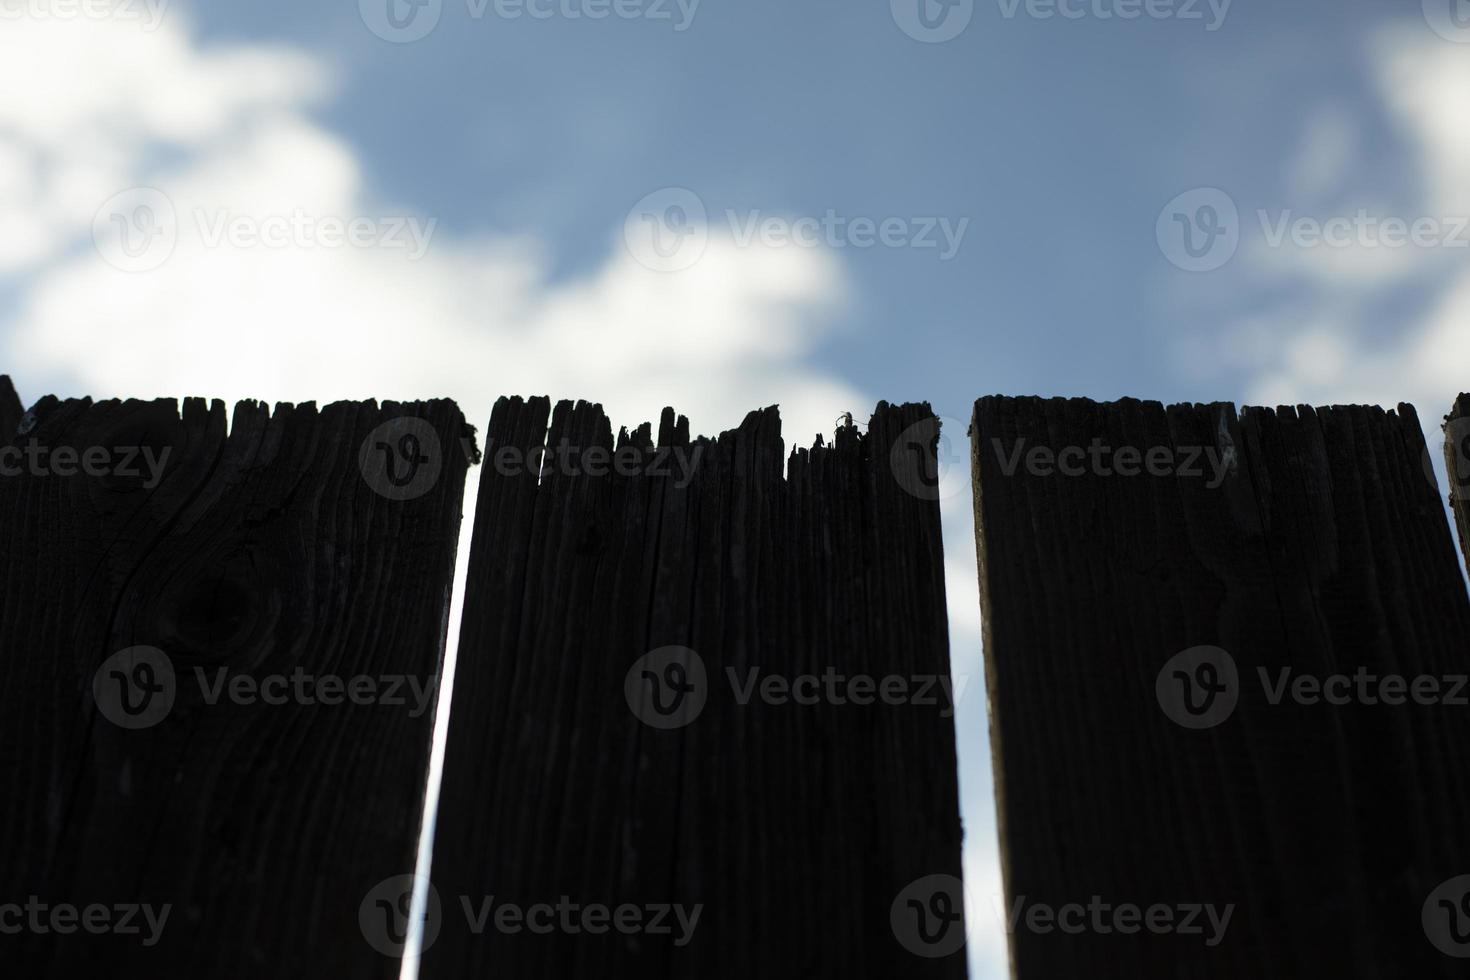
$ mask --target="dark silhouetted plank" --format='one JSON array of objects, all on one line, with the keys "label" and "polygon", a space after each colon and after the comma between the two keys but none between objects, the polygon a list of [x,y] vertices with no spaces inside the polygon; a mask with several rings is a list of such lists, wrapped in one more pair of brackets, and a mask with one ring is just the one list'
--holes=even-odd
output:
[{"label": "dark silhouetted plank", "polygon": [[[904,441],[930,454],[937,425],[926,405],[879,406],[867,433],[841,427],[834,446],[794,452],[785,478],[778,411],[760,410],[715,440],[690,438],[686,421],[666,409],[656,439],[648,425],[616,436],[598,405],[502,398],[492,415],[477,510],[432,876],[442,912],[421,973],[428,980],[465,977],[963,977],[963,921],[948,922],[951,956],[923,959],[901,945],[889,916],[905,887],[928,875],[945,874],[959,902],[960,849],[953,719],[932,705],[738,704],[727,673],[798,674],[949,675],[939,508],[904,489],[902,467],[921,463]],[[524,908],[566,898],[577,906],[668,903],[703,907],[693,931],[676,935],[500,932],[493,921],[477,936],[464,915],[488,897]],[[695,463],[691,472],[572,475],[553,464],[541,481],[512,462],[530,448],[564,444],[579,449],[622,450],[649,464],[665,449]],[[694,651],[705,673],[686,705],[703,695],[703,711],[680,727],[659,729],[643,667],[670,676],[642,658],[671,644]]]},{"label": "dark silhouetted plank", "polygon": [[1444,449],[1448,479],[1450,484],[1449,493],[1450,504],[1455,516],[1460,545],[1467,562],[1470,563],[1470,395],[1460,393],[1444,425],[1445,438]]},{"label": "dark silhouetted plank", "polygon": [[[171,910],[155,945],[142,936],[36,933],[0,937],[0,949],[17,976],[197,977],[391,977],[398,965],[371,948],[359,926],[359,906],[378,880],[413,868],[433,721],[433,681],[440,667],[465,471],[463,416],[451,402],[276,406],[241,402],[226,433],[225,407],[200,400],[96,403],[48,398],[36,407],[37,424],[21,441],[51,451],[52,468],[0,481],[0,602],[0,737],[7,759],[0,771],[0,901],[93,904],[142,903]],[[66,476],[55,452],[145,447],[162,466],[157,479],[118,471]],[[421,478],[398,491],[373,468],[379,441],[399,448],[403,432],[377,430],[390,419],[417,417]],[[266,688],[279,705],[207,695],[222,668],[230,679],[284,676],[290,686]],[[296,670],[312,678],[373,678],[376,694],[357,681],[358,703],[323,704],[343,691],[298,683]],[[414,678],[428,703],[403,687],[404,704],[391,704],[393,677]],[[160,650],[119,662],[118,653],[142,645]],[[123,694],[144,713],[130,716],[122,707]]]},{"label": "dark silhouetted plank", "polygon": [[15,434],[23,412],[22,405],[8,375],[0,375],[0,444],[8,444]]},{"label": "dark silhouetted plank", "polygon": [[[1463,976],[1464,964],[1432,946],[1420,917],[1437,885],[1470,871],[1470,707],[1270,702],[1259,672],[1304,674],[1457,675],[1469,670],[1470,612],[1437,491],[1424,474],[1424,442],[1414,408],[1246,409],[1201,405],[994,397],[977,402],[972,430],[976,517],[994,758],[1008,904],[1112,903],[1235,906],[1221,941],[1146,928],[1133,935],[1042,931],[1020,921],[1011,938],[1017,977],[1363,978]],[[1090,447],[1096,438],[1106,447],[1206,447],[1236,460],[1217,487],[1208,475],[1103,475],[1089,464],[1074,476],[1005,469],[1014,447]],[[1196,716],[1182,712],[1182,680],[1210,681],[1199,665],[1169,661],[1199,644],[1221,648],[1233,659],[1239,679],[1211,702],[1194,686]],[[1193,729],[1172,721],[1164,706],[1199,725]]]}]

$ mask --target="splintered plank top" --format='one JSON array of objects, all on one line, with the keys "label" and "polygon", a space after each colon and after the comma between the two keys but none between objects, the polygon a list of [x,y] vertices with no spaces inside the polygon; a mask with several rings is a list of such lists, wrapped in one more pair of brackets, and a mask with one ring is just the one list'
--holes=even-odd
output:
[{"label": "splintered plank top", "polygon": [[1444,422],[1444,453],[1449,484],[1450,502],[1455,518],[1462,552],[1470,563],[1470,395],[1461,393]]},{"label": "splintered plank top", "polygon": [[378,953],[359,922],[360,906],[378,881],[413,869],[465,471],[464,422],[454,403],[291,405],[238,404],[227,436],[224,405],[216,401],[101,402],[42,400],[22,444],[38,463],[0,481],[0,603],[0,743],[7,749],[0,794],[0,879],[23,900],[32,894],[48,905],[169,908],[157,936],[138,914],[141,933],[4,936],[0,946],[25,975],[395,977],[399,963]]},{"label": "splintered plank top", "polygon": [[[1017,977],[1450,977],[1463,967],[1446,953],[1440,885],[1470,871],[1470,707],[1371,703],[1354,693],[1356,675],[1441,678],[1443,694],[1469,669],[1470,610],[1413,408],[1245,409],[1238,419],[1232,406],[992,397],[977,402],[972,428],[976,518],[996,780],[1012,947]],[[1063,929],[1045,912],[1080,904],[1083,927]],[[1093,905],[1135,907],[1131,932]]]},{"label": "splintered plank top", "polygon": [[[950,678],[938,508],[923,479],[901,480],[918,460],[905,441],[931,452],[938,425],[926,405],[879,406],[866,434],[845,425],[833,445],[795,452],[787,476],[777,410],[759,410],[716,439],[691,439],[686,421],[667,409],[656,434],[649,425],[616,434],[599,406],[515,399],[498,402],[491,420],[478,502],[432,875],[441,910],[436,941],[422,962],[425,980],[494,975],[683,978],[826,976],[853,978],[964,976],[954,728],[936,684],[925,703],[812,703],[756,694],[750,684],[840,671],[844,676]],[[542,902],[557,907],[550,932],[535,935],[515,915]],[[910,899],[924,914],[931,946],[917,950]],[[621,910],[630,920],[593,931],[586,916]]]}]

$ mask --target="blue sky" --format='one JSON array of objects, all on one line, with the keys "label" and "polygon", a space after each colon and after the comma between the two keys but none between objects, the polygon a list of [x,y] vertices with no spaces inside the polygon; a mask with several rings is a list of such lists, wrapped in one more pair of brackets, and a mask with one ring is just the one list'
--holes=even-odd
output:
[{"label": "blue sky", "polygon": [[[736,424],[744,410],[779,401],[793,443],[880,399],[929,401],[949,422],[957,459],[944,504],[956,671],[974,679],[959,714],[974,975],[1003,976],[973,550],[963,463],[963,422],[975,397],[990,392],[1252,402],[1414,401],[1431,429],[1467,380],[1470,230],[1470,3],[1234,0],[1030,0],[804,0],[618,0],[627,16],[587,17],[599,0],[537,2],[551,16],[510,18],[491,0],[439,0],[414,15],[438,19],[421,39],[395,41],[384,0],[219,5],[131,0],[101,16],[68,15],[56,0],[11,0],[0,32],[0,152],[0,363],[27,396],[200,394],[292,400],[453,395],[480,425],[497,393],[595,398],[630,425],[672,403],[706,433]],[[640,200],[656,223],[705,216],[694,239],[660,229],[696,251],[650,260]],[[120,253],[108,230],[137,225],[139,200],[168,227],[162,251]],[[363,221],[364,242],[335,248],[322,220]],[[260,232],[268,217],[297,214],[316,224],[275,241]],[[863,223],[890,227],[889,243],[864,244]],[[1185,228],[1209,247],[1197,258],[1182,250]],[[1420,234],[1395,246],[1394,219]],[[952,248],[922,246],[948,226]]]}]

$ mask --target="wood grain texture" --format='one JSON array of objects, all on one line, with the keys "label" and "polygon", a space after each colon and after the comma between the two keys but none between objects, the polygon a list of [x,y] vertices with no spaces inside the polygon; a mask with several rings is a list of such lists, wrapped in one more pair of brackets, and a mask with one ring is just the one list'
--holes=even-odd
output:
[{"label": "wood grain texture", "polygon": [[[0,602],[0,742],[8,759],[0,771],[0,901],[171,907],[159,937],[28,930],[0,937],[0,950],[17,976],[198,977],[393,977],[400,965],[372,949],[359,926],[359,904],[379,879],[413,869],[434,712],[409,693],[402,705],[382,685],[343,696],[353,678],[413,677],[424,690],[440,669],[465,471],[464,420],[454,403],[291,405],[238,404],[227,434],[225,406],[201,401],[65,401],[47,398],[36,407],[37,424],[22,442],[48,450],[50,464],[0,481]],[[372,460],[387,420],[417,417],[434,434],[439,473],[415,499],[390,499],[368,484]],[[164,462],[158,479],[118,458],[106,473],[65,475],[56,451],[142,447]],[[173,704],[148,727],[122,727],[119,705],[169,707],[165,690],[148,700],[143,685],[165,688],[164,668],[173,679]],[[231,686],[255,679],[273,703],[216,693],[221,669]],[[140,644],[164,652],[146,668],[114,656]]]},{"label": "wood grain texture", "polygon": [[[1349,407],[1234,410],[1232,406],[992,397],[977,402],[972,427],[975,507],[994,758],[1008,908],[1081,902],[1235,906],[1220,942],[1160,929],[1125,934],[1032,929],[1023,918],[1010,936],[1016,977],[1462,977],[1464,964],[1432,946],[1420,915],[1436,886],[1470,870],[1470,707],[1303,702],[1288,694],[1272,705],[1261,676],[1355,674],[1452,677],[1469,671],[1470,609],[1414,410]],[[1015,447],[1090,447],[1096,439],[1103,447],[1169,447],[1177,461],[1193,446],[1234,454],[1221,482],[1184,473],[1102,475],[1089,464],[1076,476],[1008,464]],[[1238,669],[1233,712],[1211,727],[1187,728],[1171,720],[1157,685],[1172,657],[1199,644],[1223,648]]]},{"label": "wood grain texture", "polygon": [[[964,953],[929,960],[906,950],[890,924],[890,909],[908,883],[929,874],[961,875],[953,722],[941,705],[738,703],[729,676],[821,674],[830,667],[847,675],[943,675],[949,670],[938,503],[907,492],[896,474],[893,452],[918,431],[937,432],[928,406],[880,404],[867,433],[839,428],[835,444],[794,452],[785,478],[777,409],[752,412],[739,428],[712,439],[690,439],[687,421],[666,409],[659,426],[614,433],[599,405],[502,398],[492,415],[477,509],[432,876],[442,909],[441,929],[422,966],[426,980],[465,977],[963,977]],[[462,904],[478,909],[492,895],[497,907],[568,901],[579,906],[703,906],[693,931],[666,936],[557,928],[545,935],[470,926]],[[703,710],[681,727],[664,729],[645,724],[654,691],[636,673],[645,656],[670,644],[692,650],[705,671]],[[569,474],[564,466],[517,472],[513,460],[537,446],[626,451],[640,461],[635,471]],[[688,474],[654,472],[675,451],[697,461]]]}]

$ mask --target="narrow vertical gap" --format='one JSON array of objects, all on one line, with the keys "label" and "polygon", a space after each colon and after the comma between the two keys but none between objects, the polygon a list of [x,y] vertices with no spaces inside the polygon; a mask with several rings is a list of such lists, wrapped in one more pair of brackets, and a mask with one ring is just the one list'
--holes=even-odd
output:
[{"label": "narrow vertical gap", "polygon": [[422,948],[423,925],[427,910],[434,841],[458,655],[471,546],[482,467],[472,467],[466,477],[452,589],[433,729],[430,761],[421,816],[409,929],[398,980],[418,980]]}]

